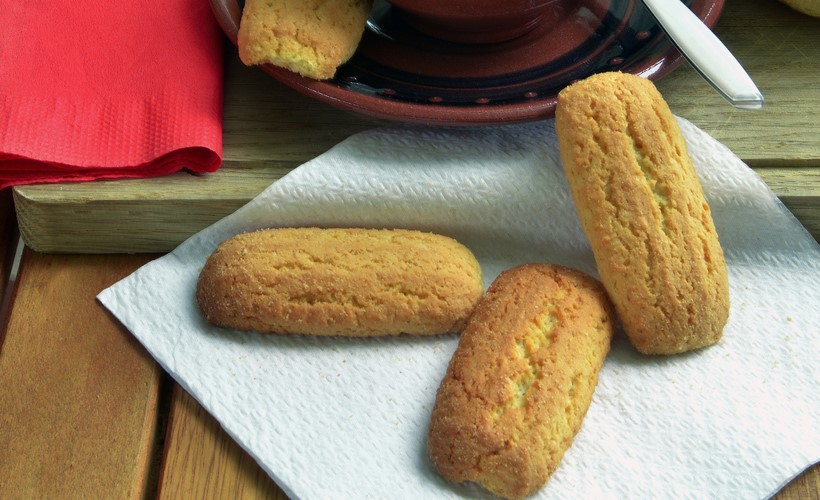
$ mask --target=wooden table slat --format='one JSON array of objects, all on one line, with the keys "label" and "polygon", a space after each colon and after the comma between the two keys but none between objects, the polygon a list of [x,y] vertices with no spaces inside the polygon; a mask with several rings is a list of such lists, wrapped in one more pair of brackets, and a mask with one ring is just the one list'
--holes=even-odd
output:
[{"label": "wooden table slat", "polygon": [[162,371],[135,339],[94,300],[96,294],[149,260],[146,256],[93,257],[51,256],[26,252],[19,276],[16,296],[0,354],[0,497],[39,498],[143,498],[151,486],[150,473],[154,452],[159,384]]},{"label": "wooden table slat", "polygon": [[238,444],[223,431],[216,420],[209,414],[184,390],[177,385],[173,391],[159,491],[159,499],[192,498],[218,498],[244,500],[260,499],[283,500],[288,498],[275,483]]}]

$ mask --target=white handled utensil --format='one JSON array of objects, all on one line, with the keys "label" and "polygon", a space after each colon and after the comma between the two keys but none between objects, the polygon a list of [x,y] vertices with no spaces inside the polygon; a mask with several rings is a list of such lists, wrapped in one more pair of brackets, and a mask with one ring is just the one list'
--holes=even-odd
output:
[{"label": "white handled utensil", "polygon": [[677,48],[701,75],[710,84],[735,107],[743,109],[760,109],[764,101],[763,96],[744,69],[732,54],[705,24],[684,4],[679,0],[642,0],[649,10]]}]

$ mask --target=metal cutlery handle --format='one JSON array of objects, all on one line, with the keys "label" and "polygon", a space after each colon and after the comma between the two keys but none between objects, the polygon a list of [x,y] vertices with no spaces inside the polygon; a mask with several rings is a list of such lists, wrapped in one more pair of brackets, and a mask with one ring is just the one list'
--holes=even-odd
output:
[{"label": "metal cutlery handle", "polygon": [[679,0],[642,0],[677,48],[700,74],[709,83],[735,107],[743,109],[758,109],[762,107],[764,100],[763,96],[744,69],[732,54],[705,24],[684,4]]}]

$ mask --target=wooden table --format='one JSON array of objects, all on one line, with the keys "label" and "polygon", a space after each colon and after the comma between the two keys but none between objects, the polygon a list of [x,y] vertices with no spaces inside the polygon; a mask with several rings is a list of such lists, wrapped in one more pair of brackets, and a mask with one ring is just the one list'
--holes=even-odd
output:
[{"label": "wooden table", "polygon": [[[0,334],[0,498],[285,498],[284,494],[189,395],[171,380],[126,330],[94,300],[97,293],[166,251],[193,232],[235,209],[284,173],[351,134],[379,123],[307,100],[256,71],[243,68],[231,53],[227,62],[224,168],[215,176],[197,177],[181,174],[164,179],[20,188],[0,193],[0,245],[7,257],[0,260],[0,271],[8,271],[16,242],[17,222],[28,239],[16,279],[0,285],[13,291],[7,323]],[[747,67],[768,99],[765,111],[750,113],[733,111],[688,68],[682,68],[658,84],[675,112],[695,123],[726,144],[759,173],[817,238],[820,231],[820,96],[815,88],[820,78],[820,21],[794,13],[772,0],[730,0],[716,31]],[[820,472],[816,466],[792,481],[777,499],[819,498]],[[117,218],[124,215],[129,234],[123,235]]]}]

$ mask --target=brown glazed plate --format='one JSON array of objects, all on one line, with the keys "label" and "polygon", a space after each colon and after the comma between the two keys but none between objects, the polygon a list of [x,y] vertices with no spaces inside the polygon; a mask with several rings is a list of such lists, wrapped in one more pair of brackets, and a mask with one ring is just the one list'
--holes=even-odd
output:
[{"label": "brown glazed plate", "polygon": [[[480,44],[450,42],[423,34],[408,25],[397,10],[385,1],[377,0],[357,52],[351,60],[339,68],[335,77],[326,81],[311,80],[286,70],[269,65],[261,67],[276,79],[304,94],[330,105],[372,117],[397,121],[446,125],[487,125],[533,121],[553,117],[559,91],[572,82],[602,71],[622,71],[655,80],[667,74],[684,60],[640,0],[556,0],[553,9],[528,33],[508,41]],[[239,0],[210,0],[216,19],[228,37],[235,45],[243,5]],[[682,0],[707,26],[713,27],[722,12],[724,0]]]}]

